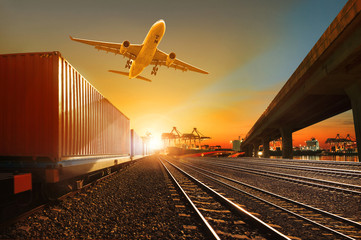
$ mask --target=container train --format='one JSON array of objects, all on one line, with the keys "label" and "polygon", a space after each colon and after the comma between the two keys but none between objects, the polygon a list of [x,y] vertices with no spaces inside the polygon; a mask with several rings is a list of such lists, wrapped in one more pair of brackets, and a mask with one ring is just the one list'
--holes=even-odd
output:
[{"label": "container train", "polygon": [[59,187],[81,187],[85,178],[97,174],[107,174],[120,166],[144,155],[144,143],[134,130],[130,130],[130,120],[85,79],[82,75],[63,58],[59,52],[43,52],[37,53],[0,54],[0,183],[3,199],[8,200],[12,195],[36,192],[41,192],[49,198],[57,194]]}]

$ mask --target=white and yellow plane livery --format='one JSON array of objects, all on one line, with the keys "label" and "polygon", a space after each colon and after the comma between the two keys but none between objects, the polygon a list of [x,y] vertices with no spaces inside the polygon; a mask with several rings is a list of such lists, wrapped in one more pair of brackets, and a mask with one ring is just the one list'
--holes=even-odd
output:
[{"label": "white and yellow plane livery", "polygon": [[147,81],[152,81],[149,79],[139,76],[142,71],[149,65],[154,65],[151,75],[156,75],[158,70],[158,66],[165,66],[184,71],[191,71],[208,74],[208,72],[188,64],[180,60],[176,59],[176,54],[173,52],[167,54],[157,48],[165,32],[165,24],[164,20],[159,20],[151,27],[143,43],[144,44],[132,44],[128,41],[124,41],[123,43],[116,43],[96,41],[74,38],[70,36],[70,39],[76,41],[95,46],[96,49],[123,55],[125,57],[129,58],[125,67],[130,68],[129,72],[130,73],[112,70],[108,70],[111,72],[129,76],[130,79],[135,78],[141,79]]}]

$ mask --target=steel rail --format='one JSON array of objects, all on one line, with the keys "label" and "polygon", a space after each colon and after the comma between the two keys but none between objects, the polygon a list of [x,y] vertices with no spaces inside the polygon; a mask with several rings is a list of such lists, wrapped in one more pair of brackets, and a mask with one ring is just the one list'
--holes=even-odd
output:
[{"label": "steel rail", "polygon": [[361,166],[360,162],[339,161],[325,160],[313,160],[295,159],[291,159],[273,158],[242,158],[247,160],[249,159],[261,161],[263,160],[277,162],[288,162],[297,164],[298,163],[316,164],[323,165],[328,165],[345,166],[349,167],[350,166]]},{"label": "steel rail", "polygon": [[289,169],[293,169],[306,171],[310,171],[324,173],[332,174],[336,174],[348,176],[357,177],[361,177],[361,171],[355,170],[344,169],[324,168],[320,167],[304,166],[289,165],[283,164],[263,163],[255,163],[256,165],[267,166],[275,167],[280,168]]},{"label": "steel rail", "polygon": [[310,171],[323,173],[332,174],[336,174],[348,176],[357,177],[361,177],[361,171],[357,170],[343,169],[327,168],[319,167],[306,166],[298,165],[290,165],[279,163],[275,163],[257,162],[251,161],[243,162],[239,161],[236,163],[244,164],[248,162],[252,162],[253,164],[263,166],[267,166],[285,169],[292,169],[306,171]]},{"label": "steel rail", "polygon": [[174,184],[187,200],[188,202],[196,213],[198,218],[199,218],[207,231],[208,235],[214,239],[220,240],[221,239],[209,223],[195,205],[184,190],[183,189],[169,170],[165,165],[161,159],[159,158],[160,161],[167,173],[173,182]]},{"label": "steel rail", "polygon": [[283,197],[272,193],[238,181],[218,174],[207,171],[197,167],[191,166],[188,164],[182,163],[197,172],[216,182],[228,187],[236,191],[240,192],[256,199],[272,206],[288,213],[306,221],[326,230],[327,231],[331,232],[336,235],[346,239],[355,239],[351,237],[337,231],[321,224],[305,217],[289,210],[268,201],[259,197],[242,190],[226,183],[219,180],[213,177],[201,172],[195,169],[200,169],[203,171],[208,172],[214,175],[236,183],[242,185],[246,186],[263,193],[269,194],[273,196],[281,199],[315,211],[325,214],[329,215],[331,217],[340,221],[344,221],[358,227],[361,227],[361,224],[353,221],[324,211],[289,199]]},{"label": "steel rail", "polygon": [[[341,183],[324,180],[299,176],[287,174],[277,173],[273,172],[271,173],[266,171],[260,170],[256,170],[251,168],[247,168],[238,166],[234,166],[225,164],[212,163],[208,163],[208,164],[213,165],[220,166],[235,170],[247,172],[260,175],[288,181],[301,183],[307,185],[324,188],[332,189],[332,190],[344,192],[352,194],[361,194],[361,191],[356,191],[354,190],[343,188],[327,185],[323,185],[326,184],[330,184],[337,185],[342,187],[346,187],[359,189],[361,190],[361,186]],[[308,182],[305,180],[313,181],[318,183]],[[296,178],[297,179],[292,179],[292,178]],[[322,184],[318,184],[320,183],[324,183]]]},{"label": "steel rail", "polygon": [[[361,223],[359,223],[332,213],[313,207],[304,203],[298,202],[296,201],[282,196],[265,190],[234,179],[215,173],[209,171],[205,169],[194,166],[189,164],[183,163],[181,163],[191,168],[198,169],[207,173],[209,173],[232,182],[245,186],[258,191],[286,201],[314,211],[316,211],[319,213],[324,214],[336,220],[347,222],[347,223],[352,225],[361,229]],[[208,174],[205,174],[200,172],[201,174],[206,175]],[[193,170],[197,172],[199,171],[195,170]]]},{"label": "steel rail", "polygon": [[166,160],[165,161],[177,169],[186,176],[200,186],[210,193],[221,202],[224,204],[234,212],[235,212],[244,218],[251,222],[258,227],[258,229],[263,231],[271,237],[271,239],[286,239],[290,240],[290,238],[285,235],[267,224],[260,219],[251,214],[247,211],[228,199],[223,196],[217,192],[189,174],[177,166]]}]

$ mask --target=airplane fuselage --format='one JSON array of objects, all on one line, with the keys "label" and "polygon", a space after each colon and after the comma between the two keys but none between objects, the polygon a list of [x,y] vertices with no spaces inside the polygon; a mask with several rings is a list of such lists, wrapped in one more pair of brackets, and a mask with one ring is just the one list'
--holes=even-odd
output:
[{"label": "airplane fuselage", "polygon": [[154,65],[151,74],[156,75],[158,70],[158,66],[165,66],[184,71],[191,71],[204,74],[208,74],[208,72],[184,62],[177,58],[175,52],[166,53],[158,49],[158,46],[162,39],[165,33],[165,22],[161,19],[153,24],[145,38],[142,44],[132,44],[128,41],[123,41],[123,43],[107,42],[76,38],[69,36],[71,40],[90,45],[95,47],[95,49],[122,55],[128,59],[125,68],[131,68],[126,72],[114,70],[108,70],[111,72],[129,77],[130,79],[135,78],[151,82],[152,80],[139,75],[149,65]]},{"label": "airplane fuselage", "polygon": [[138,76],[144,69],[146,67],[152,62],[154,56],[157,49],[157,47],[161,40],[165,32],[165,22],[162,20],[160,20],[153,24],[153,25],[150,29],[142,45],[142,47],[137,57],[133,62],[130,69],[129,74],[129,78],[134,78]]}]

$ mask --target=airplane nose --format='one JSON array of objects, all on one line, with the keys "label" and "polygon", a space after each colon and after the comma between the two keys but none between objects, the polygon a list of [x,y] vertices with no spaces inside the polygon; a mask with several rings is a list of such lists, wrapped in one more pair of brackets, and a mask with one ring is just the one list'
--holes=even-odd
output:
[{"label": "airplane nose", "polygon": [[157,21],[157,23],[161,23],[165,25],[165,21],[162,19],[161,19]]},{"label": "airplane nose", "polygon": [[133,68],[131,68],[129,72],[129,79],[135,78],[136,76],[135,69]]},{"label": "airplane nose", "polygon": [[165,29],[165,21],[162,19],[159,20],[153,25],[156,26],[159,28],[161,28]]},{"label": "airplane nose", "polygon": [[133,63],[129,72],[129,78],[131,79],[136,77],[142,72],[144,68],[140,66],[137,66],[133,61]]}]

